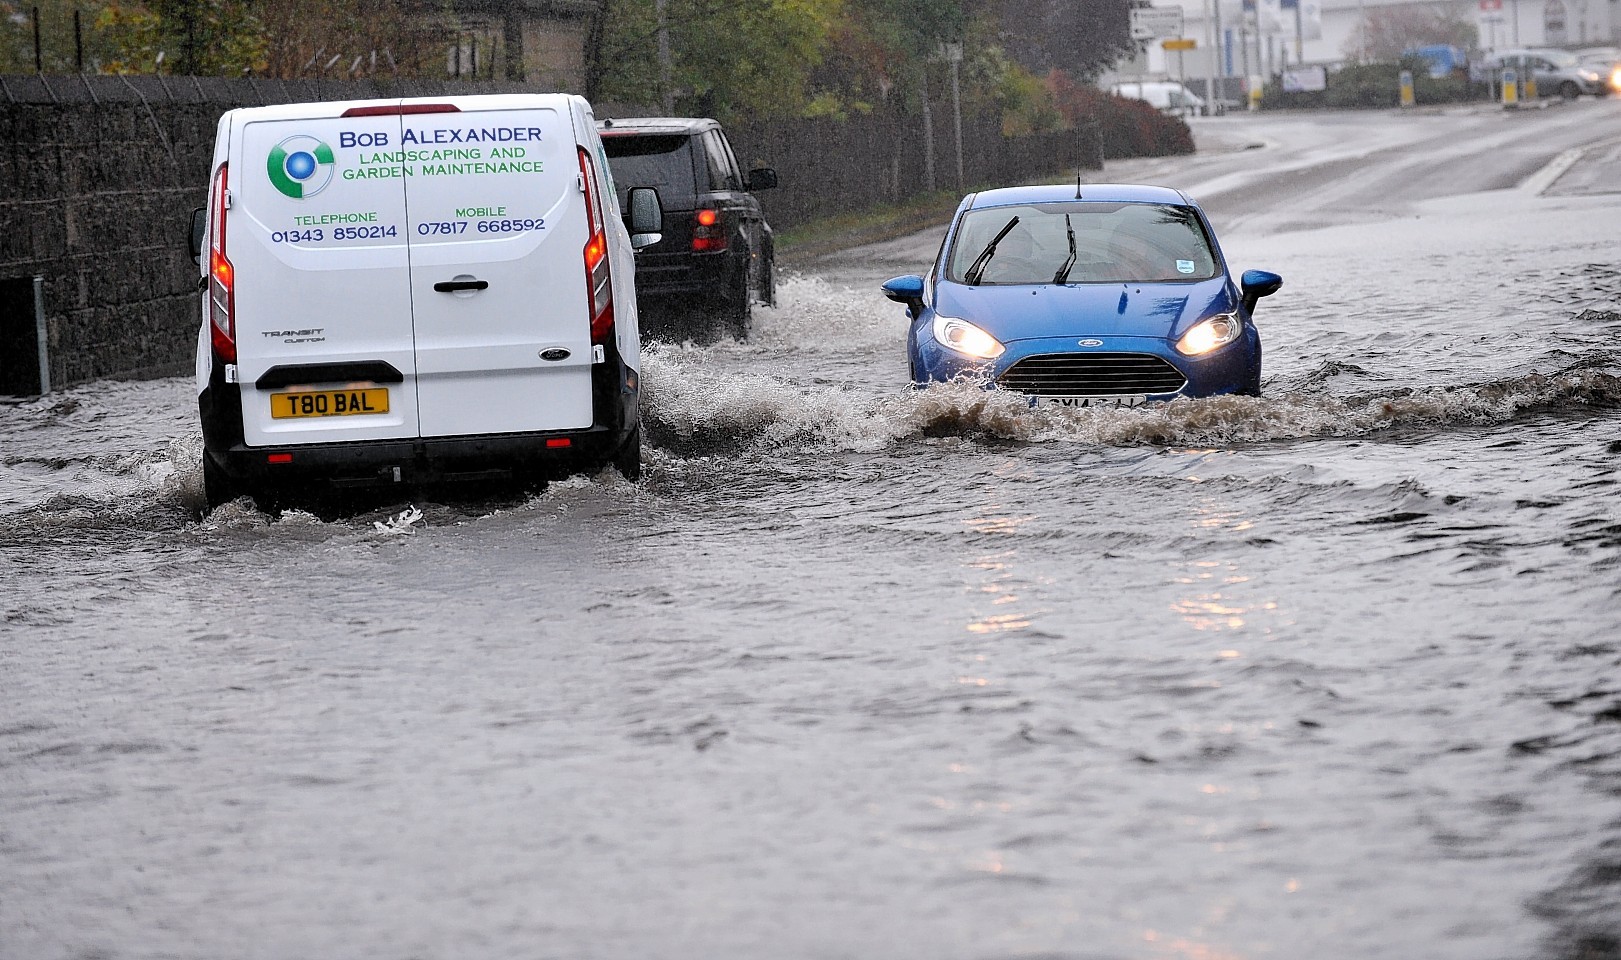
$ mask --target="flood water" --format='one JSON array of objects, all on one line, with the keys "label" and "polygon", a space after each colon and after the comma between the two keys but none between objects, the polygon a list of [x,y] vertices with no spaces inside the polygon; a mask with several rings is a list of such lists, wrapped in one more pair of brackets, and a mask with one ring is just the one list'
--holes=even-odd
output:
[{"label": "flood water", "polygon": [[[1341,958],[1621,958],[1621,198],[1583,178],[1514,186],[1572,144],[1600,143],[1621,104],[1585,102],[1510,121],[1493,114],[1337,121],[1232,117],[1195,121],[1210,155],[1107,171],[1187,187],[1208,205],[1232,267],[1275,269],[1286,286],[1257,310],[1266,351],[1263,394],[1122,410],[1037,410],[966,386],[907,391],[903,317],[876,282],[924,266],[939,232],[794,267],[748,343],[651,346],[646,359],[647,478],[578,477],[534,495],[451,503],[412,499],[337,521],[229,504],[204,519],[190,378],[89,384],[0,407],[0,958],[920,958]],[[1439,174],[1463,132],[1515,162],[1464,192]],[[1351,171],[1414,170],[1405,196]],[[1310,167],[1335,190],[1289,188]]]}]

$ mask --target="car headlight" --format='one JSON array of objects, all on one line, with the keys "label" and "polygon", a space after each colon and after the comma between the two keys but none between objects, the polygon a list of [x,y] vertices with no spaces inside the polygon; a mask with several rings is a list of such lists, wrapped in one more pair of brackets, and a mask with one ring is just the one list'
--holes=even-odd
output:
[{"label": "car headlight", "polygon": [[993,336],[968,321],[936,314],[933,323],[933,336],[942,345],[957,352],[980,359],[993,359],[1005,352],[1005,346]]},{"label": "car headlight", "polygon": [[1582,71],[1581,74],[1582,79],[1590,83],[1595,83],[1599,81],[1599,76],[1596,72],[1588,71]]},{"label": "car headlight", "polygon": [[1221,314],[1207,318],[1200,322],[1187,331],[1175,344],[1177,350],[1185,355],[1196,356],[1208,353],[1237,339],[1242,330],[1242,324],[1236,314]]}]

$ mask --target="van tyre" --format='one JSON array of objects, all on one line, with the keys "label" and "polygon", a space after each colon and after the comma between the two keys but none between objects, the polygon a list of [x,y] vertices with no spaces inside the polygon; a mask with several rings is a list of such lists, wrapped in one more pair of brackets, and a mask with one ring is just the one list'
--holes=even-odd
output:
[{"label": "van tyre", "polygon": [[210,511],[243,495],[243,491],[229,478],[205,450],[201,460],[204,491],[207,510]]},{"label": "van tyre", "polygon": [[1565,100],[1576,100],[1580,95],[1580,89],[1575,82],[1566,80],[1561,84],[1559,90],[1561,97]]},{"label": "van tyre", "polygon": [[632,482],[639,481],[642,475],[641,444],[642,440],[642,429],[639,422],[612,458],[612,465],[624,478]]}]

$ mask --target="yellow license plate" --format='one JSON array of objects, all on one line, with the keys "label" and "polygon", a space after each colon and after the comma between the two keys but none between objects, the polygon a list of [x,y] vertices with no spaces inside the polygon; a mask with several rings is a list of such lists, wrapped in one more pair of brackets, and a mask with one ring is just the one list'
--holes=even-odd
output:
[{"label": "yellow license plate", "polygon": [[385,414],[389,411],[388,388],[363,388],[355,389],[312,391],[298,391],[272,394],[270,398],[272,418],[277,419]]}]

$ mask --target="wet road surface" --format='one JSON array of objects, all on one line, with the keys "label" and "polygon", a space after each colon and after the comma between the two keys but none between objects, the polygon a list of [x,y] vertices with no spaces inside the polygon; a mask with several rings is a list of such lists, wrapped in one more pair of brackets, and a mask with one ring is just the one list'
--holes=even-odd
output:
[{"label": "wet road surface", "polygon": [[1596,189],[1621,102],[1585,102],[1534,113],[1211,118],[1196,129],[1211,149],[1195,158],[1114,165],[1109,177],[1183,185],[1209,207],[1232,266],[1275,269],[1287,284],[1257,312],[1267,352],[1263,394],[1127,410],[1037,411],[967,387],[906,392],[902,317],[875,281],[922,268],[938,231],[801,265],[747,343],[653,346],[646,365],[647,479],[576,478],[539,494],[470,502],[405,501],[334,522],[231,504],[203,519],[190,382],[96,383],[0,408],[0,958],[1260,958],[1603,958],[1621,956],[1621,332],[1621,195]]}]

